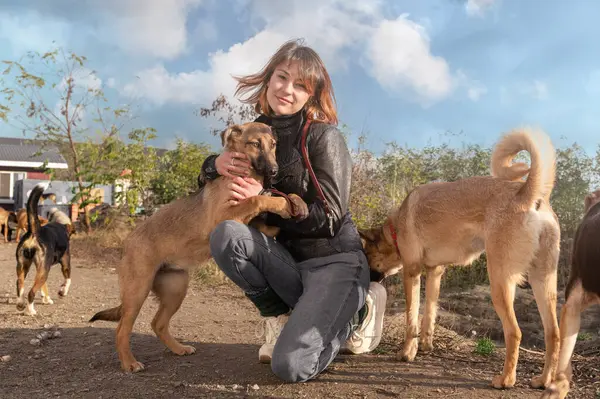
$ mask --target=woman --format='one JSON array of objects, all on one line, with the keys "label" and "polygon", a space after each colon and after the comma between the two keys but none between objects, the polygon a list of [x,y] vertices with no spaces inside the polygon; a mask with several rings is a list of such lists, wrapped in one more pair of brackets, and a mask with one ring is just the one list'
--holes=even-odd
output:
[{"label": "woman", "polygon": [[[272,187],[281,192],[298,194],[309,205],[309,216],[303,220],[285,220],[274,214],[267,214],[266,223],[281,228],[276,240],[267,237],[251,227],[232,221],[222,222],[212,233],[210,239],[211,253],[217,264],[226,275],[243,290],[265,318],[266,341],[259,351],[259,361],[271,364],[272,371],[281,379],[291,382],[305,381],[314,378],[330,364],[342,347],[353,353],[362,353],[374,349],[380,341],[386,297],[385,288],[379,283],[370,283],[370,272],[359,235],[348,210],[351,179],[352,161],[343,136],[336,127],[337,117],[330,78],[321,59],[313,50],[296,41],[283,44],[259,73],[238,78],[237,94],[250,94],[241,101],[255,105],[256,112],[260,114],[256,121],[270,124],[278,139],[276,155],[280,170],[272,182]],[[207,158],[202,167],[203,179],[213,179],[220,175],[232,178],[232,198],[238,201],[263,193],[263,187],[253,179],[239,177],[250,166],[243,154],[225,152]],[[319,198],[316,188],[303,162],[300,145],[301,134],[306,121],[310,120],[307,139],[308,153],[313,170],[328,204],[328,210]]]}]

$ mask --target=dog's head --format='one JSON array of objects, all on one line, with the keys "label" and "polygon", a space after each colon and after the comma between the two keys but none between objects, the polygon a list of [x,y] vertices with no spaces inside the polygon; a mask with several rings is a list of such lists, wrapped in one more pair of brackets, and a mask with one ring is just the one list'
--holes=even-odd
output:
[{"label": "dog's head", "polygon": [[586,212],[593,206],[597,203],[600,202],[600,189],[598,189],[593,192],[585,196],[584,203],[584,212]]},{"label": "dog's head", "polygon": [[70,239],[72,235],[76,234],[76,231],[73,225],[71,224],[68,224],[64,225],[67,231],[69,237]]},{"label": "dog's head", "polygon": [[387,235],[384,230],[387,225],[366,229],[359,229],[359,233],[368,261],[371,272],[371,281],[379,281],[386,277],[390,276],[399,272],[403,267],[401,258],[391,237],[391,235]]},{"label": "dog's head", "polygon": [[221,135],[223,147],[229,151],[240,152],[246,154],[255,172],[267,182],[275,176],[278,172],[278,166],[276,160],[276,140],[269,126],[265,124],[256,122],[251,122],[240,125],[234,125],[223,131]]}]

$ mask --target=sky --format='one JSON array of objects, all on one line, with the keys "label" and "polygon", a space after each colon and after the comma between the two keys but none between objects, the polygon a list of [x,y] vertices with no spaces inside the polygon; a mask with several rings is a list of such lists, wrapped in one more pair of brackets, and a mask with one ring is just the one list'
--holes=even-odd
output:
[{"label": "sky", "polygon": [[[600,117],[593,116],[600,97],[600,53],[598,49],[600,2],[582,0],[570,2],[555,0],[285,0],[35,0],[0,0],[0,60],[16,60],[29,50],[46,52],[54,43],[86,56],[97,77],[92,84],[101,84],[113,104],[136,103],[137,125],[156,127],[158,136],[153,145],[172,149],[176,138],[212,145],[217,151],[221,140],[208,132],[219,123],[198,117],[194,111],[209,105],[221,92],[233,100],[235,82],[231,76],[257,72],[281,44],[290,38],[302,38],[319,53],[329,70],[334,86],[340,122],[348,126],[352,148],[361,132],[367,136],[367,147],[380,154],[389,142],[418,147],[443,140],[459,146],[462,142],[492,146],[502,133],[521,126],[538,126],[549,134],[557,148],[577,143],[593,154],[600,143]],[[22,133],[0,122],[0,136],[18,136]]]}]

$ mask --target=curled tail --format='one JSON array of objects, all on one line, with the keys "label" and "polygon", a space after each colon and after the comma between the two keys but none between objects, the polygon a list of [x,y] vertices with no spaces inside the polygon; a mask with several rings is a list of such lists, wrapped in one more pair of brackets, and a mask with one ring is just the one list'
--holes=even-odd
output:
[{"label": "curled tail", "polygon": [[[542,198],[548,201],[555,183],[556,156],[554,147],[549,137],[542,130],[524,129],[516,129],[504,135],[494,148],[491,158],[491,175],[501,179],[516,181],[528,174],[527,179],[517,195],[527,206],[532,206],[536,200]],[[521,151],[527,151],[530,155],[530,166],[521,162],[512,164],[512,159]]]},{"label": "curled tail", "polygon": [[88,322],[93,322],[97,320],[112,321],[120,321],[122,314],[122,305],[101,311],[96,313]]}]

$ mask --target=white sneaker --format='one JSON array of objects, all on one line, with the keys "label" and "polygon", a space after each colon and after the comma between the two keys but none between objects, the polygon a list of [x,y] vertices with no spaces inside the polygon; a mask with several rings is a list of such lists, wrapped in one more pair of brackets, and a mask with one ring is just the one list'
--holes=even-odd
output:
[{"label": "white sneaker", "polygon": [[365,304],[366,306],[366,314],[363,319],[361,324],[356,327],[352,334],[342,347],[340,351],[349,352],[355,354],[359,354],[369,352],[375,349],[379,344],[382,337],[383,323],[387,297],[387,293],[385,288],[382,284],[375,282],[371,282]]},{"label": "white sneaker", "polygon": [[269,317],[263,318],[262,324],[262,332],[259,337],[264,335],[265,339],[265,343],[259,348],[259,363],[269,363],[271,362],[273,350],[279,336],[288,319],[288,314],[284,314],[276,317]]}]

